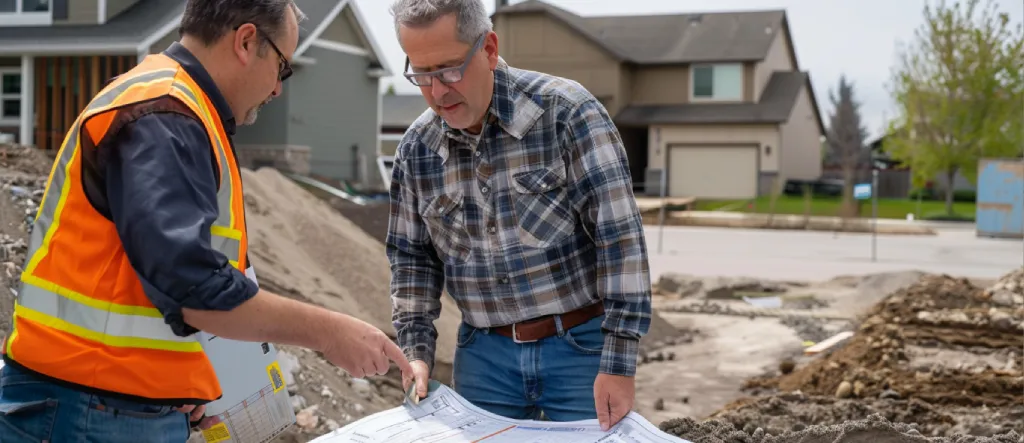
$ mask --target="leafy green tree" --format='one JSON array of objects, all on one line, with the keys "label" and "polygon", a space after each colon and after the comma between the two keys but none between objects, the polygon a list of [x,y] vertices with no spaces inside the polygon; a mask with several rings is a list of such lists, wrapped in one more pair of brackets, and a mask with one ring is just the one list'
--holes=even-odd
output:
[{"label": "leafy green tree", "polygon": [[830,117],[827,140],[829,147],[829,160],[841,167],[843,175],[844,188],[841,212],[844,217],[856,215],[856,206],[853,197],[853,189],[857,176],[857,170],[870,164],[870,154],[865,148],[866,131],[862,124],[858,103],[854,99],[853,85],[846,80],[845,76],[841,76],[837,90],[830,92],[830,98],[833,108]]},{"label": "leafy green tree", "polygon": [[976,182],[978,159],[985,157],[1017,156],[1024,141],[1024,29],[1021,24],[1011,24],[1008,13],[999,11],[992,0],[966,0],[948,5],[942,0],[934,7],[926,5],[924,9],[925,22],[915,33],[914,42],[899,54],[899,62],[893,71],[892,90],[899,116],[891,122],[885,148],[891,157],[912,168],[914,185],[919,188],[941,172],[947,180],[946,213],[953,214],[953,181],[958,171],[971,181]]},{"label": "leafy green tree", "polygon": [[393,83],[389,84],[385,92],[385,95],[392,95],[390,96],[396,95],[395,85]]}]

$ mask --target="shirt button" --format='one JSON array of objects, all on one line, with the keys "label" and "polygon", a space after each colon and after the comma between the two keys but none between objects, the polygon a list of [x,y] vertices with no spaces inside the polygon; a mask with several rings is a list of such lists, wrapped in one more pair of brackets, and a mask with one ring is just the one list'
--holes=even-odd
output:
[{"label": "shirt button", "polygon": [[500,280],[499,278],[499,282],[503,284],[507,284],[508,282],[508,278],[504,277],[503,276]]},{"label": "shirt button", "polygon": [[481,188],[481,192],[486,194],[487,193],[489,192],[489,188],[486,186],[485,186]]},{"label": "shirt button", "polygon": [[479,157],[481,154],[482,153],[478,150],[476,151],[475,152],[475,156]]},{"label": "shirt button", "polygon": [[496,227],[492,225],[490,226],[488,226],[488,232],[492,234],[496,233]]}]

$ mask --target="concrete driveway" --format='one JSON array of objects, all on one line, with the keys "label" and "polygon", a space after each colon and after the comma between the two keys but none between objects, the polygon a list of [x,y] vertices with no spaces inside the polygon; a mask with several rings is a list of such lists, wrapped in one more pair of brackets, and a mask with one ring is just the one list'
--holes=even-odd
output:
[{"label": "concrete driveway", "polygon": [[[675,227],[647,226],[646,231],[653,282],[664,272],[674,272],[710,276],[738,276],[782,280],[827,280],[840,275],[858,275],[883,272],[916,271],[982,279],[996,278],[1024,264],[1024,241],[977,238],[973,230],[954,229],[938,230],[936,236],[877,236],[877,262],[871,260],[872,236],[867,234],[721,228]],[[658,254],[659,232],[663,232],[662,253]]]}]

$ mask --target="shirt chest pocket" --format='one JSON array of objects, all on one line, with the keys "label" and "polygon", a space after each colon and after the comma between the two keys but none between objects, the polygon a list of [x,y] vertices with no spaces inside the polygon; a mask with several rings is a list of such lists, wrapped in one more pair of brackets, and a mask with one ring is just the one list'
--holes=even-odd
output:
[{"label": "shirt chest pocket", "polygon": [[470,238],[466,224],[466,218],[461,190],[438,195],[427,201],[422,209],[421,214],[430,236],[431,241],[442,260],[448,264],[457,264],[465,262],[470,256]]},{"label": "shirt chest pocket", "polygon": [[565,170],[560,161],[556,164],[527,169],[513,174],[512,181],[513,192],[511,196],[513,203],[520,242],[529,247],[542,248],[559,244],[574,232],[575,221],[568,192]]}]

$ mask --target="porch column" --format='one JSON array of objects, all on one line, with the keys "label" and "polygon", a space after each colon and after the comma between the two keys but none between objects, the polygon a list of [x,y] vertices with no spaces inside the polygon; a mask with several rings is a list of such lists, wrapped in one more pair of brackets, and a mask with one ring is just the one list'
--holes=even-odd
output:
[{"label": "porch column", "polygon": [[21,62],[20,131],[19,143],[23,145],[34,145],[35,104],[34,67],[34,57],[30,55],[23,55]]}]

